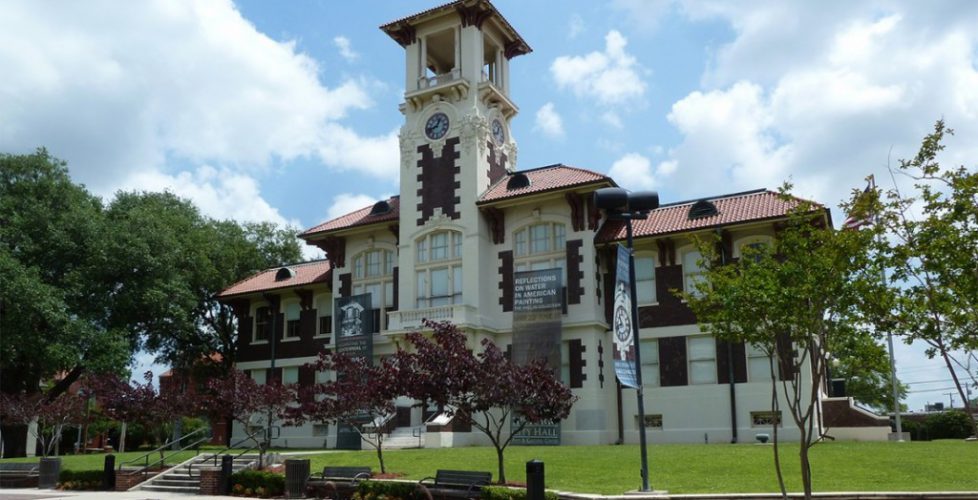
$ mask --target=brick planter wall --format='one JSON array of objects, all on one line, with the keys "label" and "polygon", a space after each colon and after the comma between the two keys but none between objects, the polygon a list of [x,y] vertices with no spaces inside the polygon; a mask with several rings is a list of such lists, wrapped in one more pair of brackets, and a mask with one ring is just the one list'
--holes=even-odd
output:
[{"label": "brick planter wall", "polygon": [[221,467],[203,467],[199,469],[200,473],[200,486],[199,495],[221,495],[226,493],[221,489],[223,477]]},{"label": "brick planter wall", "polygon": [[115,480],[115,491],[121,492],[122,491],[127,491],[134,486],[154,477],[158,473],[140,474],[129,474],[122,472],[117,472]]}]

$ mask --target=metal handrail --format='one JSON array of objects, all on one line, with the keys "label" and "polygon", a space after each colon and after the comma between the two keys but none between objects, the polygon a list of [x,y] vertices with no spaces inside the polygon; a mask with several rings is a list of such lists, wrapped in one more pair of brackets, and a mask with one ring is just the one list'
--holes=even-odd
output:
[{"label": "metal handrail", "polygon": [[[248,441],[253,441],[257,443],[262,442],[254,437],[261,434],[264,441],[264,437],[268,431],[263,427],[257,431],[249,434],[219,451],[214,453],[211,457],[205,458],[205,461],[213,458],[215,465],[218,465],[218,457],[223,454],[229,451],[237,448],[242,444]],[[233,458],[237,458],[253,450],[258,446],[251,446],[234,455]]]},{"label": "metal handrail", "polygon": [[[125,465],[142,461],[146,462],[141,469],[128,473],[131,475],[144,474],[152,467],[165,462],[166,458],[165,453],[166,448],[172,447],[174,443],[178,443],[198,434],[203,436],[189,444],[174,450],[174,454],[192,448],[199,454],[199,445],[202,443],[211,439],[210,429],[205,427],[197,430],[179,438],[167,442],[142,456],[123,462],[119,464],[119,470],[121,471]],[[152,463],[149,462],[149,456],[162,451],[164,456]]]}]

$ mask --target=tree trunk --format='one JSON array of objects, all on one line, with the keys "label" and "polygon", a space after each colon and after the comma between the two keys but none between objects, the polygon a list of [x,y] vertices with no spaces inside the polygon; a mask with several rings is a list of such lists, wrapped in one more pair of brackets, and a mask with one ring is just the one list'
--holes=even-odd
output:
[{"label": "tree trunk", "polygon": [[127,422],[122,422],[120,426],[119,447],[118,453],[125,453],[125,442],[127,427]]},{"label": "tree trunk", "polygon": [[775,421],[773,425],[772,437],[774,460],[776,474],[782,498],[787,499],[786,489],[780,461],[779,450],[778,428],[780,423],[779,405],[777,398],[777,379],[774,368],[774,356],[768,356],[771,375],[772,391],[772,397],[771,406]]},{"label": "tree trunk", "polygon": [[497,457],[498,467],[498,480],[499,484],[505,484],[506,482],[504,467],[504,450],[498,446],[496,446]]},{"label": "tree trunk", "polygon": [[378,439],[378,443],[376,449],[377,451],[377,455],[380,467],[381,474],[386,474],[385,465],[382,450],[382,441]]},{"label": "tree trunk", "polygon": [[801,473],[804,492],[804,499],[809,500],[812,498],[812,485],[811,466],[809,458],[809,446],[810,437],[806,438],[804,435],[800,443],[800,455]]}]

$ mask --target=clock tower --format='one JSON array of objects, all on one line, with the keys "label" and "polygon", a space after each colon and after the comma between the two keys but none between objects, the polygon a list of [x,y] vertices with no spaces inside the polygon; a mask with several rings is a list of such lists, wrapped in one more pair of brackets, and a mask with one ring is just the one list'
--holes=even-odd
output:
[{"label": "clock tower", "polygon": [[[509,96],[509,63],[512,58],[531,52],[530,47],[488,0],[459,0],[381,26],[405,51],[405,96],[400,108],[406,120],[400,131],[400,172],[399,269],[408,270],[427,260],[426,234],[450,232],[452,245],[460,245],[458,252],[466,257],[460,268],[452,272],[451,284],[465,290],[452,290],[452,305],[467,305],[474,308],[493,302],[487,295],[497,290],[479,290],[480,266],[495,268],[487,226],[476,205],[478,198],[491,185],[515,169],[517,147],[510,133],[510,123],[519,110]],[[435,284],[424,282],[444,279],[419,273],[415,276],[400,275],[399,300],[402,309],[433,307],[436,302],[421,300],[434,294]]]}]

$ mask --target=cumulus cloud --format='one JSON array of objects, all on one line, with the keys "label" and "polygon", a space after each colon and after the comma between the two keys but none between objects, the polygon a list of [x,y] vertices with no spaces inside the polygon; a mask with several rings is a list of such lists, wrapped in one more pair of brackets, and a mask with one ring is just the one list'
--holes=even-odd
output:
[{"label": "cumulus cloud", "polygon": [[[364,82],[352,80],[330,87],[319,80],[320,68],[313,59],[297,51],[294,42],[278,42],[261,33],[238,12],[231,1],[155,0],[136,4],[100,1],[63,5],[53,10],[34,1],[6,2],[0,21],[0,66],[5,70],[0,85],[0,151],[25,152],[42,145],[69,161],[74,178],[98,190],[110,190],[136,170],[160,170],[175,159],[192,164],[215,164],[243,171],[301,157],[319,157],[328,167],[359,168],[384,178],[395,178],[397,149],[389,136],[367,137],[341,123],[349,112],[373,106]],[[369,155],[332,156],[336,150],[371,151]]]},{"label": "cumulus cloud", "polygon": [[327,212],[326,220],[331,220],[371,205],[381,199],[367,194],[345,193],[341,193],[333,198],[333,202]]},{"label": "cumulus cloud", "polygon": [[654,188],[656,184],[653,173],[650,159],[638,153],[628,153],[614,162],[609,170],[609,174],[618,184],[627,189],[632,190],[646,190]]},{"label": "cumulus cloud", "polygon": [[560,89],[569,89],[580,98],[595,99],[604,104],[622,104],[630,100],[642,97],[647,87],[639,74],[639,67],[635,58],[626,51],[627,40],[619,31],[613,30],[605,36],[605,47],[603,51],[595,51],[582,56],[558,56],[551,65],[550,71]]},{"label": "cumulus cloud", "polygon": [[534,129],[540,131],[548,137],[555,139],[563,138],[564,134],[563,122],[559,113],[555,109],[553,102],[546,102],[537,112],[535,118],[535,124]]},{"label": "cumulus cloud", "polygon": [[342,57],[349,62],[353,62],[359,58],[359,54],[352,49],[351,41],[343,35],[334,37],[333,42]]},{"label": "cumulus cloud", "polygon": [[[972,29],[978,22],[978,3],[934,8],[914,2],[871,1],[858,4],[809,4],[802,2],[732,3],[708,1],[681,2],[681,12],[692,21],[726,22],[735,36],[714,50],[701,79],[702,87],[673,103],[667,118],[681,134],[681,141],[668,149],[666,161],[675,162],[672,186],[684,197],[762,187],[772,188],[791,178],[798,193],[834,205],[871,173],[884,180],[886,163],[912,156],[935,120],[943,117],[956,131],[942,160],[949,164],[970,164],[978,154],[978,145],[966,139],[978,135],[978,34]],[[619,2],[635,12],[644,8],[640,2]]]}]

